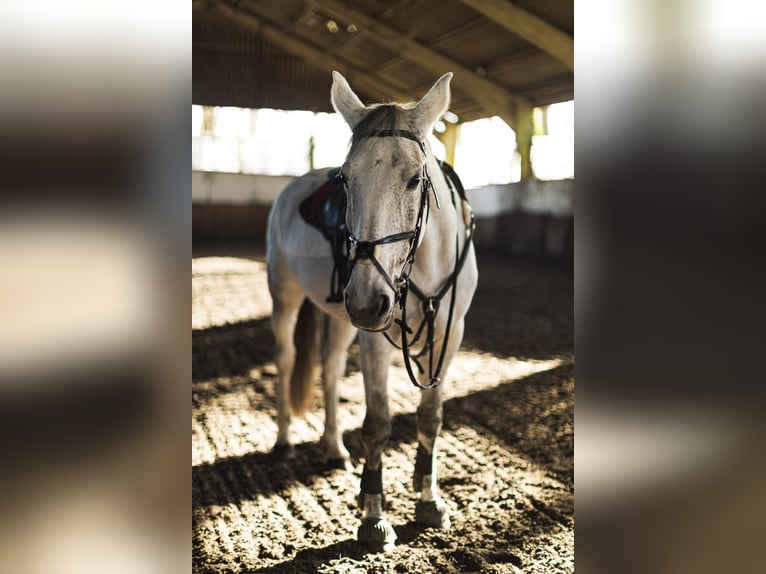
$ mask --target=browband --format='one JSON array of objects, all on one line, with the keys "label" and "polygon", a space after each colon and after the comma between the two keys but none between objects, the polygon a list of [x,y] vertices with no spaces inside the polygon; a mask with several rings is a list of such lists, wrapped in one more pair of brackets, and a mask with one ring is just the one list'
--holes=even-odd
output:
[{"label": "browband", "polygon": [[411,140],[417,143],[425,156],[426,154],[426,148],[425,144],[417,135],[412,132],[407,130],[391,129],[372,131],[367,137],[403,137]]}]

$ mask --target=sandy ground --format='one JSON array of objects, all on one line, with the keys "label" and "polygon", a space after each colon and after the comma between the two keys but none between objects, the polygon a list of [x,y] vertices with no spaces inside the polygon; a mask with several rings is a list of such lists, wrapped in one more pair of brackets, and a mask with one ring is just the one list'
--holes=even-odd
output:
[{"label": "sandy ground", "polygon": [[464,344],[449,370],[438,466],[441,487],[451,512],[451,530],[425,529],[414,523],[415,494],[410,489],[416,446],[414,411],[419,397],[396,357],[390,375],[393,433],[384,457],[384,483],[389,519],[400,537],[394,552],[369,555],[354,540],[359,518],[356,502],[363,459],[361,436],[364,399],[356,344],[352,346],[345,378],[340,383],[340,424],[355,467],[353,472],[327,468],[318,442],[323,426],[320,385],[316,387],[314,412],[293,424],[297,455],[290,463],[275,463],[268,454],[277,434],[274,421],[276,372],[271,357],[272,337],[269,326],[270,306],[262,254],[230,251],[226,256],[208,250],[192,262],[193,394],[192,418],[193,572],[354,572],[574,572],[573,465],[573,310],[571,274],[555,264],[515,260],[479,253],[480,283],[467,323]]}]

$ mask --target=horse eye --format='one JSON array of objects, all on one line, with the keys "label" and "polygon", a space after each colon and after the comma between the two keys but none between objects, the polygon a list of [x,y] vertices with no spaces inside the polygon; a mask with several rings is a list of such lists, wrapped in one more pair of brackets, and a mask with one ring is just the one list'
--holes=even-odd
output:
[{"label": "horse eye", "polygon": [[421,179],[420,175],[416,175],[409,181],[407,185],[407,189],[412,190],[414,190],[420,183]]}]

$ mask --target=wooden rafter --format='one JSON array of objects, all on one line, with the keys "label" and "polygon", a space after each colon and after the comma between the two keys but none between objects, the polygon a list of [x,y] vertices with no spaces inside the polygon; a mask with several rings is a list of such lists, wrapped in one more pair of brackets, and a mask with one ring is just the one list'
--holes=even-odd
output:
[{"label": "wooden rafter", "polygon": [[466,66],[440,53],[393,29],[374,18],[338,0],[306,0],[306,2],[321,11],[335,18],[353,22],[359,26],[361,32],[366,32],[371,39],[386,46],[398,55],[438,74],[452,71],[463,86],[472,86],[470,95],[484,106],[488,113],[506,116],[511,108],[531,108],[531,104],[524,98],[511,92],[487,78],[480,76]]},{"label": "wooden rafter", "polygon": [[[457,39],[463,38],[468,34],[472,33],[476,25],[477,21],[482,20],[482,16],[475,19],[475,20],[467,22],[441,35],[437,38],[427,44],[427,47],[434,51],[438,50],[441,46],[447,45]],[[407,58],[401,55],[396,55],[378,67],[376,71],[379,76],[395,77],[389,75],[392,71],[404,63],[409,62]]]},{"label": "wooden rafter", "polygon": [[483,16],[479,16],[440,34],[436,39],[435,37],[428,45],[431,49],[436,50],[454,43],[464,42],[468,38],[474,37],[481,32],[479,27],[485,19]]},{"label": "wooden rafter", "polygon": [[506,0],[460,0],[465,4],[488,17],[523,39],[536,46],[565,64],[569,70],[574,70],[574,42],[573,37],[533,14]]},{"label": "wooden rafter", "polygon": [[528,48],[530,49],[520,50],[511,54],[489,61],[486,67],[489,72],[501,74],[518,67],[537,63],[549,57],[546,53],[534,48]]},{"label": "wooden rafter", "polygon": [[399,0],[390,3],[392,4],[385,9],[377,16],[382,20],[387,20],[391,18],[395,14],[400,11],[403,7],[412,8],[416,4],[422,2],[422,0]]},{"label": "wooden rafter", "polygon": [[571,79],[567,76],[561,76],[550,78],[524,87],[524,93],[530,100],[537,101],[550,98],[551,96],[566,95],[570,98],[572,97],[572,86]]},{"label": "wooden rafter", "polygon": [[218,10],[233,21],[246,28],[261,35],[271,42],[289,52],[307,60],[320,67],[330,70],[336,70],[340,72],[366,92],[395,100],[405,100],[409,97],[388,83],[384,82],[325,51],[294,36],[284,29],[271,25],[252,13],[241,9],[225,1],[216,4]]}]

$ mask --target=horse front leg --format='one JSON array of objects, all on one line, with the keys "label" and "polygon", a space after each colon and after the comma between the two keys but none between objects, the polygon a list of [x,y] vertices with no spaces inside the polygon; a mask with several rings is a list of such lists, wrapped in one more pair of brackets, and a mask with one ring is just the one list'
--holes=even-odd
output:
[{"label": "horse front leg", "polygon": [[387,551],[393,549],[397,537],[393,527],[385,520],[382,475],[382,454],[391,433],[391,420],[388,403],[387,381],[391,349],[389,344],[381,334],[361,332],[359,337],[361,356],[361,363],[364,381],[366,402],[366,413],[362,430],[365,458],[359,498],[359,504],[362,511],[362,522],[358,530],[357,537],[360,543],[375,551]]},{"label": "horse front leg", "polygon": [[[441,384],[435,388],[423,390],[417,413],[418,444],[413,481],[413,489],[421,495],[416,505],[416,521],[426,526],[447,529],[450,525],[450,521],[447,506],[438,491],[437,478],[437,457],[436,440],[442,428],[443,416],[443,388]],[[444,380],[449,363],[462,342],[464,323],[461,319],[455,326],[450,337],[440,377]],[[421,385],[427,383],[425,375],[420,378]]]},{"label": "horse front leg", "polygon": [[437,388],[422,390],[421,401],[417,411],[418,444],[413,481],[413,489],[421,495],[416,505],[416,522],[426,526],[449,529],[450,523],[447,507],[438,491],[437,482],[437,460],[436,439],[441,430],[443,418],[442,413],[442,388],[440,384]]}]

